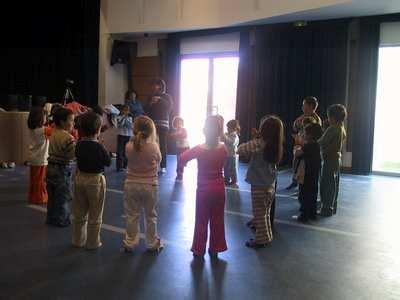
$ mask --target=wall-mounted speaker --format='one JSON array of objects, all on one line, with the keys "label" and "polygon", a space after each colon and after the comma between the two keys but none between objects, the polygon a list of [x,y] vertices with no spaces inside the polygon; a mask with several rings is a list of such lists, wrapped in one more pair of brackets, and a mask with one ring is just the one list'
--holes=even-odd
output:
[{"label": "wall-mounted speaker", "polygon": [[121,64],[129,64],[134,57],[136,57],[137,49],[137,43],[133,42],[122,41],[118,40],[114,40],[113,43],[111,58],[110,64],[113,65],[118,63]]}]

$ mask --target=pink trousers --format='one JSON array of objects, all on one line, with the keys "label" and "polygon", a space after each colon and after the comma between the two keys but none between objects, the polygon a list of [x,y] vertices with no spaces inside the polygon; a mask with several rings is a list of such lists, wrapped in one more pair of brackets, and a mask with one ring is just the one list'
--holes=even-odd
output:
[{"label": "pink trousers", "polygon": [[198,255],[204,255],[206,248],[208,233],[208,225],[210,228],[209,251],[213,253],[222,252],[227,250],[227,246],[225,238],[224,219],[225,195],[225,189],[223,183],[222,184],[218,184],[204,188],[198,189],[196,193],[196,212],[194,233],[193,242],[191,250],[194,253]]}]

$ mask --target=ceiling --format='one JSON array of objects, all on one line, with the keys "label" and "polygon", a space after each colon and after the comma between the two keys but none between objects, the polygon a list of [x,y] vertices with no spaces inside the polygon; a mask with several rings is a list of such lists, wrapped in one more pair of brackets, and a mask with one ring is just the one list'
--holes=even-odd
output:
[{"label": "ceiling", "polygon": [[345,3],[321,8],[313,10],[308,10],[285,15],[276,16],[264,19],[257,20],[235,25],[249,25],[264,24],[290,22],[297,20],[319,20],[366,16],[400,13],[400,0],[353,0],[353,1]]}]

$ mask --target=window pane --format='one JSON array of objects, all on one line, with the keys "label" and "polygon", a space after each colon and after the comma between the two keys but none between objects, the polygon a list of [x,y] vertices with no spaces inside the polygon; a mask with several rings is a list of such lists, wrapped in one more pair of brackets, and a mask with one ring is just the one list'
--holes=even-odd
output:
[{"label": "window pane", "polygon": [[375,119],[374,148],[373,170],[376,171],[396,173],[400,173],[400,141],[398,131],[398,112],[400,111],[398,71],[400,68],[400,47],[382,47],[379,52],[378,80]]},{"label": "window pane", "polygon": [[223,57],[221,58],[214,58],[213,62],[214,66],[213,98],[213,103],[212,112],[220,114],[224,117],[225,123],[231,119],[235,119],[236,105],[236,99],[237,83],[238,71],[239,57]]},{"label": "window pane", "polygon": [[181,83],[180,81],[181,116],[183,117],[188,134],[190,146],[192,147],[200,143],[204,140],[202,131],[207,111],[207,104],[209,72],[209,58],[197,58],[195,59],[183,59],[181,62]]}]

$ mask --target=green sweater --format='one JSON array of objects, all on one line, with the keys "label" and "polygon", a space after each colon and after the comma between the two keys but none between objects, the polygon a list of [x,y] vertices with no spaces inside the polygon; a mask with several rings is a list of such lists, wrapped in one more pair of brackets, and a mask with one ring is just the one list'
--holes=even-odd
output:
[{"label": "green sweater", "polygon": [[341,158],[341,153],[344,141],[346,137],[346,132],[343,125],[330,125],[323,135],[318,141],[320,145],[321,151],[321,155],[324,160],[337,160]]}]

